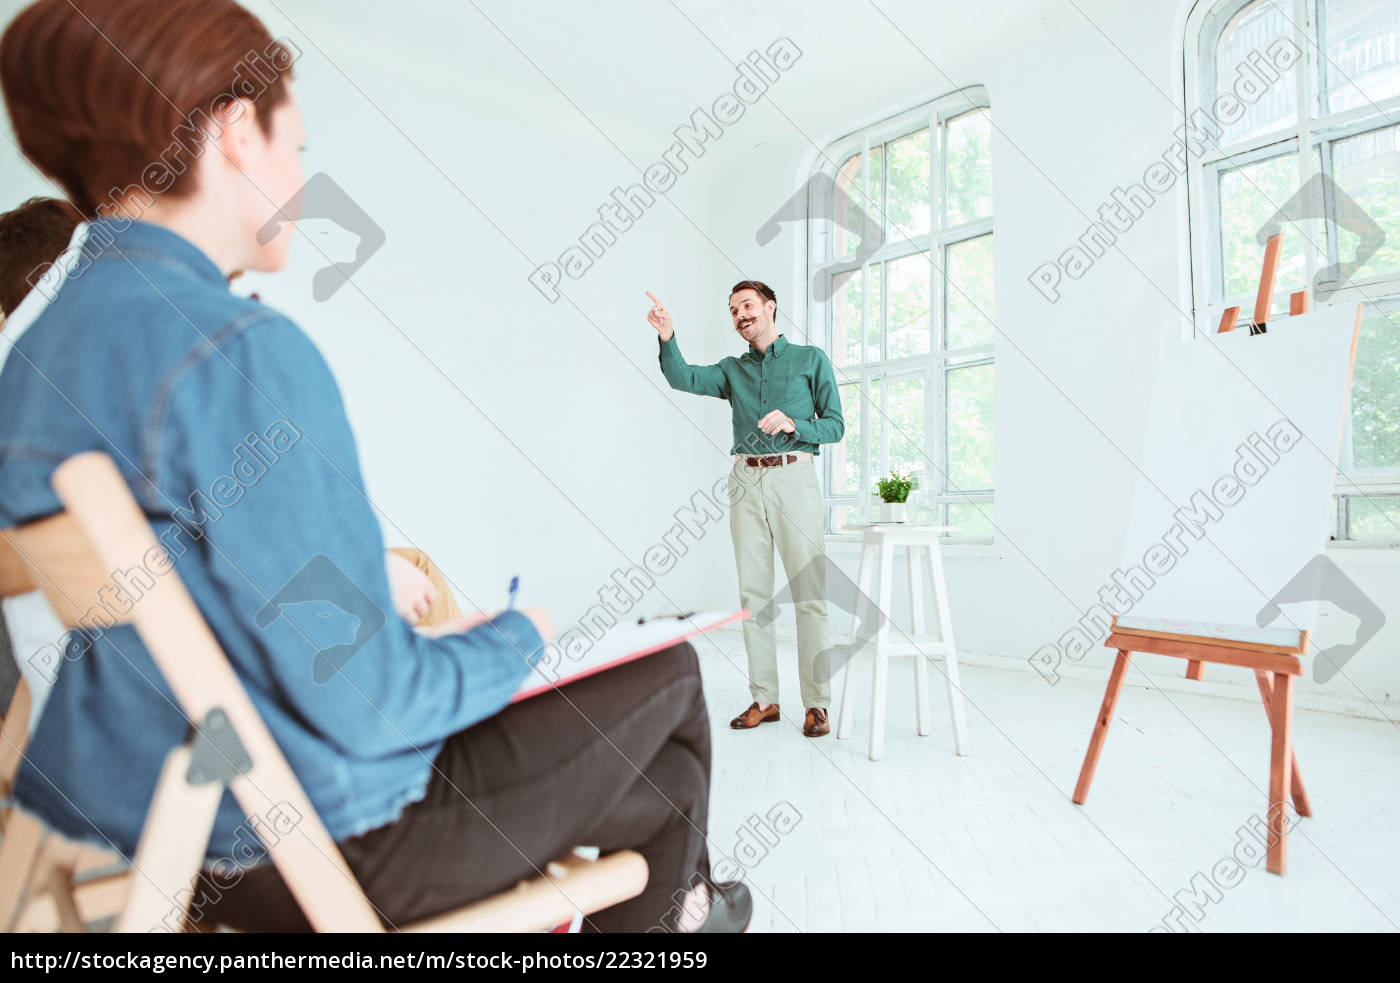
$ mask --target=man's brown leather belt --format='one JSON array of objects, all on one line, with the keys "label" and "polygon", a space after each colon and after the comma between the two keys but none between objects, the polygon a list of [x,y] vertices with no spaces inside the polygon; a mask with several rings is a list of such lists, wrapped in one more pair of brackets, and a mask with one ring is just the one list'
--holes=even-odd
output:
[{"label": "man's brown leather belt", "polygon": [[795,453],[785,455],[755,456],[745,457],[745,463],[750,467],[758,467],[763,468],[781,466],[798,462],[799,458]]}]

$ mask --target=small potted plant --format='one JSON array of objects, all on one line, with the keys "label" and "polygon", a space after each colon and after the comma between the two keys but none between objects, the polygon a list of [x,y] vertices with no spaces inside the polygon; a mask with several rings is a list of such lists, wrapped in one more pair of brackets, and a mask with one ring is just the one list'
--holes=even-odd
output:
[{"label": "small potted plant", "polygon": [[906,502],[911,491],[917,487],[917,480],[907,471],[891,471],[888,477],[879,479],[877,483],[877,493],[882,501],[879,521],[899,523],[906,521]]}]

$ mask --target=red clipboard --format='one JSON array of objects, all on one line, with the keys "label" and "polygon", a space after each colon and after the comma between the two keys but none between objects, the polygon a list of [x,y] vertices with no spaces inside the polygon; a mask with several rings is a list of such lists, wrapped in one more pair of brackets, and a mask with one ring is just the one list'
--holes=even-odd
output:
[{"label": "red clipboard", "polygon": [[730,612],[704,612],[678,618],[674,615],[648,619],[642,624],[619,625],[596,640],[580,658],[571,661],[561,650],[562,663],[547,668],[533,667],[509,702],[513,704],[628,662],[634,661],[699,635],[748,618],[749,611],[741,610]]}]

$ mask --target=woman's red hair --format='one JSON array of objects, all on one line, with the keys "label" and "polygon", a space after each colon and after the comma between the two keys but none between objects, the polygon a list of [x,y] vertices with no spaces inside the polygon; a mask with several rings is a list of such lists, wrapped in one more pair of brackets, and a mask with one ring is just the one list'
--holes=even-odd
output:
[{"label": "woman's red hair", "polygon": [[0,84],[22,152],[44,173],[58,183],[84,215],[95,215],[100,207],[137,191],[180,198],[194,190],[193,164],[206,145],[200,130],[209,128],[214,111],[239,98],[253,101],[263,133],[270,133],[272,111],[288,97],[286,82],[298,51],[275,40],[255,16],[231,0],[39,0],[21,12],[0,37]]}]

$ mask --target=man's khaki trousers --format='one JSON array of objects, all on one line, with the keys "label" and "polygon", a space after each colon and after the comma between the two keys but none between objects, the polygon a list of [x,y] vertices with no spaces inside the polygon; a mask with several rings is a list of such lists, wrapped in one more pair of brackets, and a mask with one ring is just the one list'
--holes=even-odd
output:
[{"label": "man's khaki trousers", "polygon": [[795,604],[796,612],[801,693],[804,709],[830,707],[830,671],[817,657],[829,647],[828,616],[825,587],[825,524],[816,465],[809,459],[776,467],[762,468],[746,466],[742,457],[736,459],[729,480],[730,517],[742,606],[751,613],[743,623],[752,698],[761,703],[779,703],[779,695],[774,608],[774,548],[780,556],[789,587],[779,593],[778,602]]}]

